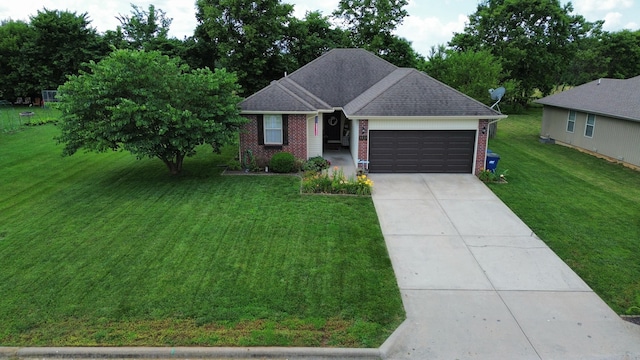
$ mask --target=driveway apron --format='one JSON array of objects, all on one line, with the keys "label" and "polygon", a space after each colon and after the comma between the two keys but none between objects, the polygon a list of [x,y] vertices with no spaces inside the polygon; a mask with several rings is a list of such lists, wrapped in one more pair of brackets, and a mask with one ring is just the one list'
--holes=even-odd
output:
[{"label": "driveway apron", "polygon": [[407,319],[380,349],[386,359],[640,359],[640,327],[624,321],[618,316],[504,204],[475,176],[455,174],[371,174],[374,184],[373,199],[404,303]]}]

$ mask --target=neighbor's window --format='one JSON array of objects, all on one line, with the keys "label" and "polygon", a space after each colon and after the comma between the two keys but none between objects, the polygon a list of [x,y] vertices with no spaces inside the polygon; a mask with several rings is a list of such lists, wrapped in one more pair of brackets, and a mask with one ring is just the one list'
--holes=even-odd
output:
[{"label": "neighbor's window", "polygon": [[593,137],[594,130],[595,124],[595,115],[593,114],[587,114],[587,118],[585,130],[585,137]]},{"label": "neighbor's window", "polygon": [[570,109],[568,118],[566,131],[571,133],[575,132],[574,131],[576,116],[576,112]]},{"label": "neighbor's window", "polygon": [[264,143],[272,145],[282,145],[283,141],[283,128],[282,115],[264,115]]}]

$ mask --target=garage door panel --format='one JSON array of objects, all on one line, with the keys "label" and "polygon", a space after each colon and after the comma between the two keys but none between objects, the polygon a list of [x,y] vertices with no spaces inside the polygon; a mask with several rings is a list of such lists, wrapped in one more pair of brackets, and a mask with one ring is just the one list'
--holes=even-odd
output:
[{"label": "garage door panel", "polygon": [[369,168],[371,172],[424,173],[471,173],[473,166],[473,157],[475,146],[475,130],[454,130],[450,131],[436,130],[425,131],[387,130],[370,130],[369,146],[370,160]]}]

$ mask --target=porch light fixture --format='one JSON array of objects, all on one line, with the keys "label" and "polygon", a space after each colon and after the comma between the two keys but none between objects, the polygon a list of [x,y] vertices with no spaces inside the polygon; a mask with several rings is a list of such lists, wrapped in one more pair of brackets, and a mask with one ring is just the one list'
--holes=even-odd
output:
[{"label": "porch light fixture", "polygon": [[361,131],[361,135],[365,136],[364,135],[366,134],[366,129],[364,125],[363,124]]},{"label": "porch light fixture", "polygon": [[483,126],[482,130],[482,134],[486,134],[487,128],[486,126]]}]

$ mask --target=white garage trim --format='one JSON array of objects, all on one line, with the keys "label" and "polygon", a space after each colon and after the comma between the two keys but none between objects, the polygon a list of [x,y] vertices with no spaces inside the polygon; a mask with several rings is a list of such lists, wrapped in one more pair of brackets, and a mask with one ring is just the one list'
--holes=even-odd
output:
[{"label": "white garage trim", "polygon": [[477,130],[479,119],[475,118],[476,119],[435,119],[431,120],[417,119],[379,119],[369,120],[369,130]]}]

